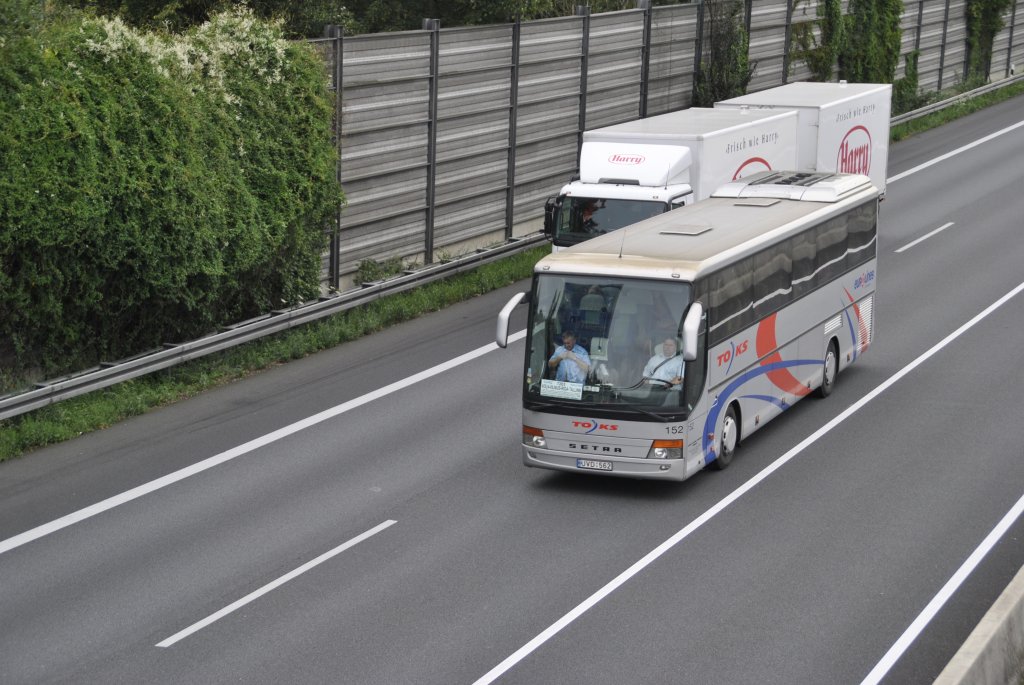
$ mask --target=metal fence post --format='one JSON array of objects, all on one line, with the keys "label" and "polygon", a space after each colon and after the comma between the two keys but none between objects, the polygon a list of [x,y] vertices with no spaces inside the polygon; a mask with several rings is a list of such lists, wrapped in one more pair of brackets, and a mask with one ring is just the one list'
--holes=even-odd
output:
[{"label": "metal fence post", "polygon": [[[336,180],[340,189],[342,178],[342,129],[343,125],[342,112],[343,99],[342,95],[343,75],[343,27],[331,24],[327,29],[328,36],[332,38],[333,62],[333,78],[335,93],[334,132],[334,142],[337,156],[336,167]],[[340,289],[340,233],[342,205],[339,201],[329,243],[330,247],[328,274],[328,285],[331,290],[336,291]]]},{"label": "metal fence post", "polygon": [[698,12],[693,64],[694,64],[691,87],[691,106],[697,99],[697,93],[700,73],[702,66],[702,53],[704,29],[705,8],[705,4],[704,0],[698,0]]},{"label": "metal fence post", "polygon": [[944,73],[944,67],[947,42],[948,30],[949,8],[950,0],[946,0],[943,27],[943,34],[940,51],[939,72],[936,90],[941,92]]},{"label": "metal fence post", "polygon": [[918,17],[915,38],[915,46],[914,48],[915,52],[920,52],[921,34],[923,27],[923,18],[924,4],[925,0],[919,0],[918,7]]},{"label": "metal fence post", "polygon": [[521,19],[517,16],[513,25],[510,73],[510,91],[509,114],[507,181],[505,209],[505,241],[510,240],[513,236],[516,158],[518,110],[518,98],[521,32]]},{"label": "metal fence post", "polygon": [[587,91],[588,84],[589,52],[590,7],[586,5],[577,5],[576,10],[576,15],[582,17],[581,56],[580,93],[577,140],[577,152],[576,167],[580,166],[580,158],[583,141],[583,133],[586,127]]},{"label": "metal fence post", "polygon": [[423,19],[423,29],[430,32],[430,55],[429,78],[428,115],[426,200],[424,247],[424,264],[433,263],[436,186],[437,162],[436,158],[437,138],[437,121],[439,78],[439,41],[440,19]]},{"label": "metal fence post", "polygon": [[791,50],[793,16],[794,8],[794,0],[787,0],[787,6],[786,23],[784,43],[783,68],[782,83],[787,85],[790,68],[791,58],[790,54]]},{"label": "metal fence post", "polygon": [[651,0],[636,0],[637,9],[643,10],[644,16],[641,55],[641,68],[640,89],[639,118],[646,118],[647,114],[649,93],[650,63],[652,32],[652,19]]},{"label": "metal fence post", "polygon": [[1006,65],[1004,77],[1009,77],[1013,72],[1013,44],[1017,10],[1017,2],[1015,2],[1012,11],[1009,30]]}]

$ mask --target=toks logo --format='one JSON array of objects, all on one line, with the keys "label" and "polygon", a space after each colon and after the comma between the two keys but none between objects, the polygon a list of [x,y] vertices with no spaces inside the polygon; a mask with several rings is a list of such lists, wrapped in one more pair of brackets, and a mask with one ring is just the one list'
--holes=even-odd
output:
[{"label": "toks logo", "polygon": [[746,352],[749,347],[749,340],[745,340],[737,344],[731,343],[730,349],[725,350],[717,356],[717,362],[719,367],[727,363],[731,366],[733,360]]},{"label": "toks logo", "polygon": [[772,169],[768,161],[759,157],[754,157],[743,162],[734,174],[732,180],[734,181],[748,175],[763,171],[771,171]]},{"label": "toks logo", "polygon": [[624,165],[639,165],[645,163],[645,158],[643,155],[635,154],[622,154],[616,153],[609,156],[608,161],[613,164]]},{"label": "toks logo", "polygon": [[837,168],[840,173],[854,173],[868,175],[871,163],[871,152],[872,142],[870,132],[863,126],[858,125],[849,130],[840,144],[837,161]]},{"label": "toks logo", "polygon": [[590,420],[573,420],[572,423],[573,428],[582,429],[586,429],[584,433],[590,433],[596,430],[617,431],[618,427],[617,424],[608,424],[600,423],[592,419]]}]

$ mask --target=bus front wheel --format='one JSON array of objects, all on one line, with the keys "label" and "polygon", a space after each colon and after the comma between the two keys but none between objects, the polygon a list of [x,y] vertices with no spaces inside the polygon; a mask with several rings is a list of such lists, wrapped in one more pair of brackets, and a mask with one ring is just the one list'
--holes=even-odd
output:
[{"label": "bus front wheel", "polygon": [[717,470],[722,470],[728,467],[732,461],[739,441],[739,425],[735,405],[731,404],[727,410],[723,422],[718,452],[716,459],[712,462],[712,466]]},{"label": "bus front wheel", "polygon": [[829,344],[823,364],[823,377],[822,382],[818,389],[818,397],[825,398],[832,394],[838,375],[838,354],[836,342],[833,339]]}]

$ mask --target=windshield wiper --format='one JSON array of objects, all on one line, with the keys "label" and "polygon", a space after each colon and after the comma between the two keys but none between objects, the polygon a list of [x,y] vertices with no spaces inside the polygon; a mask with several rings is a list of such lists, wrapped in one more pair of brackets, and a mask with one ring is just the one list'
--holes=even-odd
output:
[{"label": "windshield wiper", "polygon": [[629,411],[646,415],[652,417],[661,422],[666,423],[679,420],[679,419],[674,418],[675,414],[667,415],[659,414],[655,412],[631,405],[616,405],[614,409]]},{"label": "windshield wiper", "polygon": [[681,411],[670,414],[660,414],[637,406],[625,404],[614,404],[578,401],[571,401],[563,403],[541,402],[531,402],[528,408],[532,410],[555,408],[576,408],[599,409],[614,411],[621,411],[646,415],[659,421],[665,423],[681,420],[680,415],[685,416],[686,412]]}]

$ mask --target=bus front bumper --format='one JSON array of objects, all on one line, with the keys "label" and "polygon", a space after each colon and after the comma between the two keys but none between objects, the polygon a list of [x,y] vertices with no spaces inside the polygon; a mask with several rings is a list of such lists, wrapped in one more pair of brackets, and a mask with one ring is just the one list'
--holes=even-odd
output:
[{"label": "bus front bumper", "polygon": [[523,445],[523,462],[525,466],[571,472],[618,477],[681,481],[686,479],[702,468],[700,465],[689,468],[685,459],[645,459],[619,457],[611,458],[537,448],[532,446]]}]

